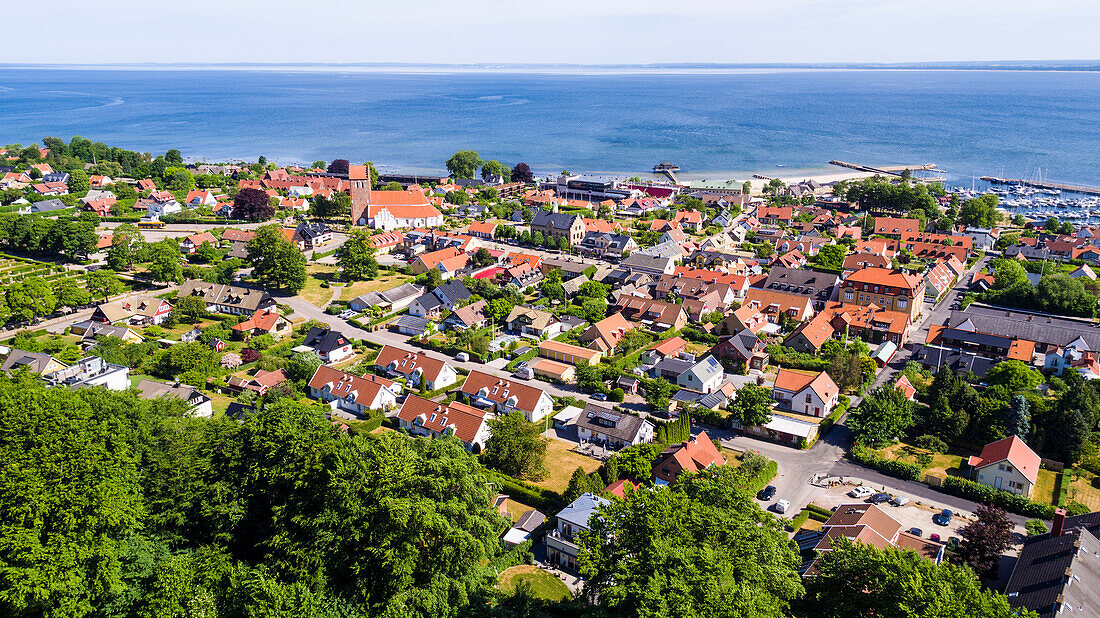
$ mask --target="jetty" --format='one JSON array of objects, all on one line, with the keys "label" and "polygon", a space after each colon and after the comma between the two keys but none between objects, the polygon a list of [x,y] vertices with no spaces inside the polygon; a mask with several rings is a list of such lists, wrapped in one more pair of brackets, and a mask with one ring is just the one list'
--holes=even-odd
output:
[{"label": "jetty", "polygon": [[1040,181],[1017,179],[1009,179],[990,176],[982,176],[981,180],[998,185],[1005,184],[1003,185],[1025,186],[1042,189],[1052,189],[1077,193],[1095,195],[1100,195],[1100,187],[1045,181]]},{"label": "jetty", "polygon": [[670,162],[665,161],[653,166],[653,172],[656,174],[664,174],[675,184],[679,185],[680,183],[674,172],[680,171],[680,167]]},{"label": "jetty", "polygon": [[[830,164],[863,172],[868,172],[883,175],[900,176],[905,170],[914,171],[922,171],[933,170],[937,168],[936,163],[929,163],[921,165],[904,165],[884,166],[874,167],[866,165],[836,160],[831,160]],[[939,179],[924,178],[919,180],[934,181]]]}]

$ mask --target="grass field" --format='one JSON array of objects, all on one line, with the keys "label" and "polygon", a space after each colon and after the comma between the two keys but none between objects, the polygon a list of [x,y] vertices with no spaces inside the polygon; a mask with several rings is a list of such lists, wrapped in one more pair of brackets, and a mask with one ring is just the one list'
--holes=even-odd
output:
[{"label": "grass field", "polygon": [[1071,482],[1067,496],[1067,500],[1079,502],[1089,507],[1093,511],[1100,510],[1100,477],[1084,470],[1079,470],[1076,479]]},{"label": "grass field", "polygon": [[547,449],[545,465],[549,473],[547,477],[533,484],[558,492],[564,492],[568,485],[570,477],[578,466],[583,468],[590,473],[598,469],[601,462],[587,456],[570,451],[572,445],[561,440],[551,439]]},{"label": "grass field", "polygon": [[[306,285],[298,296],[319,307],[324,307],[334,298],[338,299],[349,300],[366,293],[395,287],[408,281],[413,277],[392,271],[380,271],[379,275],[375,280],[356,282],[342,287],[334,281],[337,270],[337,266],[318,264],[308,264]],[[325,289],[320,286],[326,282],[333,286]]]},{"label": "grass field", "polygon": [[1036,482],[1033,488],[1031,499],[1037,502],[1049,504],[1054,504],[1056,499],[1055,493],[1055,489],[1058,473],[1047,469],[1039,469]]},{"label": "grass field", "polygon": [[[956,476],[960,473],[963,458],[961,454],[954,453],[938,454],[932,454],[933,462],[926,469],[926,473],[941,477]],[[929,451],[903,443],[899,443],[878,451],[880,455],[886,458],[907,463],[917,463],[917,457],[921,454],[931,454]]]},{"label": "grass field", "polygon": [[572,594],[564,583],[556,577],[536,567],[529,565],[517,565],[506,570],[500,575],[498,587],[505,592],[512,592],[517,586],[525,584],[529,587],[529,592],[533,597],[550,601],[560,601],[572,598]]}]

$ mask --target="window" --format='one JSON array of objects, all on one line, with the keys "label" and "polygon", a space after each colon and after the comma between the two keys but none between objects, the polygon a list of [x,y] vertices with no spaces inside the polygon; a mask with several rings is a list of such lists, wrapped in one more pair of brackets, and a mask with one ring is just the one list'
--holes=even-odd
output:
[{"label": "window", "polygon": [[850,290],[845,292],[845,299],[848,300],[852,300],[853,296],[852,290],[851,292]]},{"label": "window", "polygon": [[1003,471],[1005,470],[1005,467],[1003,463],[1002,464],[998,464],[998,470]]},{"label": "window", "polygon": [[904,299],[898,299],[896,303],[897,308],[902,309],[906,308],[907,306],[907,301]]},{"label": "window", "polygon": [[807,393],[806,398],[806,403],[810,403],[812,402],[812,398],[811,394]]}]

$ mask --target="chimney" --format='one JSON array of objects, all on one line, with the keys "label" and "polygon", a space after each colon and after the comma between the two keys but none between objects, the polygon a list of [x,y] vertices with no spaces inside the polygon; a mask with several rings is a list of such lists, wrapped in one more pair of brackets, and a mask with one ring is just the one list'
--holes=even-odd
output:
[{"label": "chimney", "polygon": [[1052,525],[1051,534],[1052,537],[1060,536],[1063,532],[1064,526],[1064,522],[1066,515],[1066,510],[1062,508],[1055,509]]}]

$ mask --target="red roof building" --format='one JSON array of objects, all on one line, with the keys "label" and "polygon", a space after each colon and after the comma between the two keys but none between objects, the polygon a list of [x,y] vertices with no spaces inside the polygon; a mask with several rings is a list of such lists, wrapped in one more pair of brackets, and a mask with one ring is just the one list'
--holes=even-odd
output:
[{"label": "red roof building", "polygon": [[652,470],[654,480],[657,485],[669,485],[675,483],[681,473],[695,473],[710,467],[725,464],[726,460],[720,453],[706,433],[702,431],[692,440],[670,446],[662,452],[655,461]]}]

